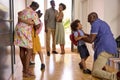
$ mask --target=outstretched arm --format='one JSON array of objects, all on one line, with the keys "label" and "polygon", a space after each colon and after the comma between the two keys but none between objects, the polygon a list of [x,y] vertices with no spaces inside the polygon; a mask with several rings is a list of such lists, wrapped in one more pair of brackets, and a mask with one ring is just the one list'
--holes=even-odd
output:
[{"label": "outstretched arm", "polygon": [[75,37],[76,42],[77,41],[87,37],[88,36],[77,36],[79,37]]},{"label": "outstretched arm", "polygon": [[84,38],[82,38],[82,40],[89,43],[93,43],[94,42],[96,38],[96,34],[90,34],[88,37]]}]

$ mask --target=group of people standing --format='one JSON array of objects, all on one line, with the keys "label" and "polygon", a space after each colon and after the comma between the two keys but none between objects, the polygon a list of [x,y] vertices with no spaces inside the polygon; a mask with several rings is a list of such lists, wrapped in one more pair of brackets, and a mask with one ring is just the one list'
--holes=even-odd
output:
[{"label": "group of people standing", "polygon": [[[19,12],[18,13],[18,22],[15,29],[15,37],[14,44],[18,46],[19,46],[20,50],[20,57],[23,67],[23,76],[27,77],[34,76],[30,70],[29,67],[31,61],[29,60],[34,60],[35,54],[36,53],[38,53],[40,57],[41,63],[41,70],[45,69],[44,59],[43,58],[43,54],[41,48],[40,39],[38,35],[39,34],[41,30],[42,24],[41,20],[39,19],[42,15],[41,11],[40,10],[36,11],[39,7],[39,5],[38,3],[33,1],[30,6]],[[66,6],[62,3],[59,4],[59,11],[55,10],[55,4],[54,0],[50,0],[51,8],[47,9],[45,13],[45,24],[46,42],[46,48],[47,56],[50,56],[50,39],[52,33],[52,53],[58,54],[57,53],[59,52],[56,52],[56,43],[59,44],[60,44],[61,49],[61,53],[64,54],[65,52],[64,48],[65,40],[64,28],[62,23],[63,17],[64,15],[62,11],[66,9]],[[60,33],[59,31],[60,29]]]},{"label": "group of people standing", "polygon": [[46,40],[46,51],[48,56],[50,56],[50,41],[51,37],[50,39],[51,35],[52,35],[52,53],[57,54],[59,53],[56,51],[56,44],[60,44],[61,52],[61,54],[64,54],[65,52],[64,46],[65,44],[65,36],[64,27],[62,21],[64,16],[63,11],[64,10],[66,9],[66,5],[62,3],[59,4],[59,10],[58,12],[55,8],[55,4],[54,0],[52,0],[50,1],[51,7],[52,8],[47,9],[45,12],[45,16],[44,20],[45,24]]}]

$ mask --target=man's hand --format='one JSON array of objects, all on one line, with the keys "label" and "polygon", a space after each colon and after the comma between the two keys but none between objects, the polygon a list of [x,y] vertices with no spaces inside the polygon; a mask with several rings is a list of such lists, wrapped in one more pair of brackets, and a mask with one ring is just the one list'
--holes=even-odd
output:
[{"label": "man's hand", "polygon": [[82,38],[85,38],[89,36],[87,36],[82,36]]}]

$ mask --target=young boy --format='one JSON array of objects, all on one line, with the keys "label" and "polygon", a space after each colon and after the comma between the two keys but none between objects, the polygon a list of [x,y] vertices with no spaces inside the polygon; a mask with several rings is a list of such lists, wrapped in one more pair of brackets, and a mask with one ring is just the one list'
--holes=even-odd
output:
[{"label": "young boy", "polygon": [[86,37],[82,30],[82,26],[80,22],[80,20],[76,19],[78,20],[73,21],[71,24],[71,28],[74,34],[74,37],[76,41],[78,41],[77,47],[78,49],[79,54],[80,52],[81,62],[79,64],[80,68],[83,69],[83,73],[87,74],[91,74],[91,71],[88,69],[87,69],[85,61],[86,61],[89,55],[88,49],[87,48],[85,42],[81,40],[81,39]]}]

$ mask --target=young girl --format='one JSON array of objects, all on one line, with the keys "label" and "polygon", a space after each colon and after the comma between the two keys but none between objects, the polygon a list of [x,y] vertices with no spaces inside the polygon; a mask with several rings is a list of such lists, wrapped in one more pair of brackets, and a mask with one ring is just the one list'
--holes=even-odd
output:
[{"label": "young girl", "polygon": [[[35,27],[37,26],[34,26],[32,31],[32,38],[33,38],[34,44],[33,45],[34,47],[33,47],[33,54],[32,54],[32,57],[31,56],[30,65],[34,65],[35,64],[35,61],[34,60],[35,60],[35,54],[37,52],[38,49],[41,49],[40,45],[41,46],[39,40],[38,34],[39,34],[42,28],[42,22],[40,21],[40,19],[39,20],[40,22],[41,22],[41,24],[39,25],[40,27],[37,29]],[[42,14],[40,10],[38,10],[36,13],[37,13],[39,18],[42,16]],[[42,58],[40,58],[42,63],[43,62],[43,59]],[[35,43],[38,43],[38,44]],[[39,45],[38,44],[39,44]],[[37,46],[38,45],[38,46]],[[36,47],[37,47],[37,48]],[[41,51],[41,50],[40,51]]]},{"label": "young girl", "polygon": [[64,46],[65,44],[65,38],[64,27],[62,22],[64,14],[63,15],[63,10],[67,9],[66,8],[66,5],[62,3],[60,3],[59,6],[59,11],[56,17],[56,22],[57,20],[56,25],[56,35],[55,36],[56,44],[60,44],[61,52],[61,54],[64,54],[65,52]]},{"label": "young girl", "polygon": [[79,54],[80,52],[81,62],[79,64],[80,68],[83,69],[83,73],[90,74],[91,74],[91,71],[88,69],[87,69],[85,60],[86,62],[87,59],[89,55],[88,49],[87,48],[85,42],[81,40],[81,39],[86,37],[82,30],[82,26],[79,20],[76,20],[71,23],[71,28],[74,34],[74,37],[76,41],[78,41],[77,47],[78,49]]},{"label": "young girl", "polygon": [[[42,22],[39,26],[40,27],[36,29],[36,26],[33,27],[32,33],[33,45],[33,50],[32,59],[34,62],[35,54],[36,53],[38,53],[41,61],[41,69],[42,71],[45,67],[43,56],[42,49],[41,51],[41,46],[39,37],[38,33],[39,34],[42,26]],[[39,10],[35,13],[37,13],[39,18],[42,16],[41,11]],[[41,21],[40,20],[40,22],[41,22]]]}]

